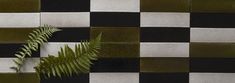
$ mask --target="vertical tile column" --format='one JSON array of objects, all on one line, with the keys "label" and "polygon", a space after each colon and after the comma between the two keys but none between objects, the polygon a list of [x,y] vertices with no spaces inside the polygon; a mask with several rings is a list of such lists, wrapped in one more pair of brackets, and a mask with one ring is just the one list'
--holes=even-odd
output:
[{"label": "vertical tile column", "polygon": [[234,25],[235,17],[235,11],[234,6],[235,2],[232,0],[192,0],[191,21],[190,51],[190,83],[205,83],[203,82],[212,83],[229,83],[234,82],[234,77],[235,67],[232,65],[235,65],[235,50],[234,52],[235,46],[234,47],[235,37],[235,23]]},{"label": "vertical tile column", "polygon": [[140,42],[141,40],[140,47],[140,83],[189,83],[189,51],[190,29],[190,25],[189,0],[141,0],[141,18],[140,27],[141,25],[140,32]]}]

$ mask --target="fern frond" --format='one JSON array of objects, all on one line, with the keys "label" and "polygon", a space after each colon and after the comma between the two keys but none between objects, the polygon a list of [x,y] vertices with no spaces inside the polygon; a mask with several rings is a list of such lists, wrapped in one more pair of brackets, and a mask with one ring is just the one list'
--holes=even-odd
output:
[{"label": "fern frond", "polygon": [[34,29],[32,33],[29,33],[28,38],[29,39],[25,42],[27,43],[25,44],[20,48],[18,52],[15,53],[15,55],[17,58],[13,60],[16,65],[15,67],[11,67],[12,70],[13,68],[16,72],[20,72],[20,70],[23,65],[25,61],[25,57],[28,56],[30,57],[31,56],[33,51],[37,51],[39,48],[39,46],[43,44],[43,43],[48,41],[47,38],[48,40],[50,36],[51,37],[54,32],[60,31],[60,30],[50,25],[46,25],[42,26],[38,27],[40,28]]},{"label": "fern frond", "polygon": [[97,60],[97,55],[99,52],[100,46],[101,34],[94,39],[95,40],[90,40],[90,42],[86,41],[81,41],[81,43],[75,45],[75,49],[73,50],[67,45],[66,44],[63,48],[62,47],[58,53],[58,57],[57,57],[50,55],[47,57],[41,59],[39,64],[35,67],[35,69],[38,75],[43,75],[43,77],[48,78],[49,78],[52,76],[57,77],[57,76],[61,78],[63,76],[61,75],[67,76],[71,76],[72,74],[76,74],[89,72],[90,68],[91,65],[93,60]]}]

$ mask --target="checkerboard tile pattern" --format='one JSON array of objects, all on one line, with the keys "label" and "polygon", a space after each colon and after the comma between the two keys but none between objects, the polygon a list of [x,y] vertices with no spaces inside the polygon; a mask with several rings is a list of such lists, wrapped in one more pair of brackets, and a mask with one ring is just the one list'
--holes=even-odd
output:
[{"label": "checkerboard tile pattern", "polygon": [[[0,3],[0,83],[233,83],[235,76],[235,27],[235,1],[231,0],[1,0]],[[66,44],[72,47],[81,40],[87,40],[92,39],[101,32],[103,33],[102,40],[102,47],[99,60],[94,62],[94,65],[90,68],[90,73],[75,75],[71,77],[44,79],[37,79],[33,68],[41,57],[47,57],[48,54],[56,54],[60,47]],[[20,76],[13,71],[9,67],[13,66],[14,53],[27,38],[27,34],[35,28],[45,24],[50,24],[62,29],[63,31],[55,33],[48,43],[43,45],[38,52],[33,53],[32,57],[26,59],[26,66],[22,68],[23,72]]]}]

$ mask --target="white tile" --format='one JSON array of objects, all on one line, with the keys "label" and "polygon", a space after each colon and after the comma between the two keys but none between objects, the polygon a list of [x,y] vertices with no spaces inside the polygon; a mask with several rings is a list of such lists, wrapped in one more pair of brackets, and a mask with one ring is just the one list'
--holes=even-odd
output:
[{"label": "white tile", "polygon": [[90,73],[90,83],[139,83],[139,73]]},{"label": "white tile", "polygon": [[[0,73],[12,73],[16,72],[12,69],[9,68],[15,66],[15,63],[12,61],[16,58],[0,58]],[[34,67],[39,63],[40,59],[41,58],[27,58],[25,63],[21,70],[23,72],[35,72]]]},{"label": "white tile", "polygon": [[91,0],[91,11],[94,12],[139,12],[140,10],[140,0]]},{"label": "white tile", "polygon": [[18,27],[36,27],[40,26],[40,13],[0,13],[0,27],[15,27],[13,28]]},{"label": "white tile", "polygon": [[189,57],[189,43],[141,43],[140,46],[140,56],[143,57]]},{"label": "white tile", "polygon": [[170,13],[156,12],[158,13],[154,12],[141,12],[141,27],[189,27],[190,25],[190,14],[188,13]]},{"label": "white tile", "polygon": [[189,77],[190,81],[189,83],[234,83],[235,81],[234,77],[235,79],[235,73],[190,73],[190,79]]},{"label": "white tile", "polygon": [[190,37],[190,41],[193,42],[235,42],[235,29],[231,28],[191,28]]},{"label": "white tile", "polygon": [[52,25],[58,27],[89,27],[90,25],[90,13],[88,12],[77,12],[79,13],[73,12],[58,12],[54,13],[44,12],[42,13],[41,14],[41,25],[47,24]]}]

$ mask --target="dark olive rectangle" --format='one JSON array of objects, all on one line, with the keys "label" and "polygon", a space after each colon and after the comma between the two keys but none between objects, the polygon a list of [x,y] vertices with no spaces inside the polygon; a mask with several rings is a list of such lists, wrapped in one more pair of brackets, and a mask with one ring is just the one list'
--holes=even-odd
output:
[{"label": "dark olive rectangle", "polygon": [[174,58],[170,57],[172,58],[158,57],[157,58],[155,57],[156,58],[150,57],[144,57],[146,58],[141,58],[140,61],[140,72],[189,72],[189,58],[180,58],[172,57]]},{"label": "dark olive rectangle", "polygon": [[99,58],[99,60],[95,61],[93,66],[91,68],[91,72],[139,72],[139,58]]},{"label": "dark olive rectangle", "polygon": [[224,73],[222,72],[229,73],[234,73],[235,71],[235,58],[191,58],[190,61],[190,72],[217,72],[221,73],[219,72]]},{"label": "dark olive rectangle", "polygon": [[191,27],[204,27],[219,28],[234,28],[235,26],[235,14],[233,13],[191,13],[190,18],[191,18],[190,20],[191,24],[190,22]]},{"label": "dark olive rectangle", "polygon": [[87,73],[85,74],[73,75],[69,77],[63,76],[61,77],[63,78],[56,77],[52,77],[48,79],[49,78],[43,78],[42,76],[40,81],[42,81],[39,83],[89,83],[89,74]]},{"label": "dark olive rectangle", "polygon": [[140,0],[141,10],[141,12],[188,12],[190,8],[190,1],[188,0]]},{"label": "dark olive rectangle", "polygon": [[189,42],[190,40],[190,28],[172,28],[162,27],[164,28],[156,27],[141,27],[140,32],[140,38],[141,42]]},{"label": "dark olive rectangle", "polygon": [[189,83],[189,73],[140,73],[140,83]]},{"label": "dark olive rectangle", "polygon": [[90,10],[90,0],[41,0],[41,11],[44,12],[89,12]]},{"label": "dark olive rectangle", "polygon": [[49,42],[80,42],[82,40],[89,40],[90,38],[90,28],[59,28],[63,30],[58,32],[57,32],[53,34],[53,35],[49,40]]},{"label": "dark olive rectangle", "polygon": [[17,73],[0,73],[0,83],[40,83],[40,82],[39,78],[38,78],[36,73],[19,73],[21,74]]},{"label": "dark olive rectangle", "polygon": [[219,13],[217,12],[226,13],[234,13],[235,11],[235,9],[234,4],[235,4],[234,0],[193,0],[191,1],[192,5],[192,12],[196,12],[209,13]]},{"label": "dark olive rectangle", "polygon": [[220,58],[235,58],[235,44],[233,43],[190,43],[190,57],[206,57],[217,58],[215,57]]},{"label": "dark olive rectangle", "polygon": [[31,33],[34,28],[0,28],[0,43],[24,43],[28,38],[29,33]]},{"label": "dark olive rectangle", "polygon": [[94,12],[90,13],[91,17],[90,18],[91,26],[104,27],[139,27],[140,25],[140,14],[138,13],[132,13],[116,12]]},{"label": "dark olive rectangle", "polygon": [[[0,58],[7,58],[16,57],[14,54],[18,52],[20,48],[21,46],[22,48],[23,43],[18,43],[16,44],[0,44]],[[32,54],[32,57],[40,57],[40,47],[36,53],[35,50]]]},{"label": "dark olive rectangle", "polygon": [[0,12],[12,12],[10,13],[17,12],[40,12],[40,0],[0,0]]}]

